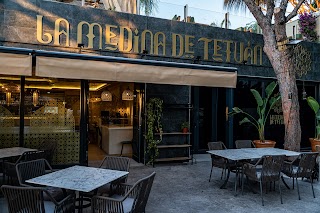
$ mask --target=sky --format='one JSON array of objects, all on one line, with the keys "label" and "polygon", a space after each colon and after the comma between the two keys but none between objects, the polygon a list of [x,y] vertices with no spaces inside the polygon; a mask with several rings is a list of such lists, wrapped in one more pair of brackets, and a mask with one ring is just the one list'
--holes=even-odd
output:
[{"label": "sky", "polygon": [[[169,0],[158,0],[158,9],[155,13],[149,16],[167,19],[173,19],[174,15],[181,16],[182,21],[184,14],[184,5],[188,4],[188,15],[194,17],[196,23],[207,24],[209,25],[214,22],[219,28],[223,20],[227,11],[223,9],[223,0]],[[239,11],[237,12],[233,11],[229,11],[230,29],[235,29],[240,27],[244,27],[248,24],[256,22],[249,10],[246,11]],[[290,5],[288,5],[288,11],[292,11],[293,7]]]},{"label": "sky", "polygon": [[[181,17],[182,21],[184,14],[184,5],[188,4],[188,15],[194,17],[196,23],[208,24],[209,25],[214,22],[218,26],[220,26],[222,22],[227,11],[223,9],[223,0],[173,0],[175,1],[169,0],[159,0],[158,6],[158,10],[151,16],[168,19],[172,19],[176,14]],[[255,20],[249,11],[245,12],[242,11],[237,14],[234,12],[229,12],[230,28],[235,29],[239,27],[243,27],[247,24],[251,22],[256,21]]]}]

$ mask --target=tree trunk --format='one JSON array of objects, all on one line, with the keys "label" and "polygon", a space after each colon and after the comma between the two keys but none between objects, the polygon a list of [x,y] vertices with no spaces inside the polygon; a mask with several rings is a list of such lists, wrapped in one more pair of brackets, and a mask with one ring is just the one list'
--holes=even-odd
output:
[{"label": "tree trunk", "polygon": [[296,83],[295,68],[294,63],[292,60],[292,49],[281,51],[267,44],[263,47],[265,52],[268,56],[278,79],[279,89],[281,95],[283,115],[284,119],[285,131],[285,137],[284,148],[289,150],[298,151],[300,150],[301,134],[300,120],[299,109],[298,92]]},{"label": "tree trunk", "polygon": [[[277,46],[277,42],[281,42],[287,40],[286,31],[286,22],[296,15],[297,11],[304,2],[305,1],[300,0],[293,11],[290,13],[289,18],[285,16],[288,1],[281,1],[280,7],[275,7],[275,0],[269,0],[262,1],[244,0],[240,1],[233,0],[225,1],[225,5],[239,5],[238,3],[243,1],[256,19],[263,32],[264,44],[264,51],[268,57],[271,63],[277,78],[278,79],[279,89],[281,96],[285,128],[285,136],[284,149],[299,151],[301,139],[301,131],[299,110],[298,93],[295,74],[295,65],[292,59],[292,49],[280,50]],[[266,5],[267,11],[263,13],[260,6],[262,4]]]}]

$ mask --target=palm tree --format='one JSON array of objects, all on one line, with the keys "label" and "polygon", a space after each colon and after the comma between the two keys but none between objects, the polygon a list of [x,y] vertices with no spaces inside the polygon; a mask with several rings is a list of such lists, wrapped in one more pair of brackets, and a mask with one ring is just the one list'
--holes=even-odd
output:
[{"label": "palm tree", "polygon": [[[220,25],[221,28],[223,28],[226,21],[226,19],[223,19]],[[231,23],[229,19],[227,22],[227,29],[229,29],[231,25]]]},{"label": "palm tree", "polygon": [[[286,23],[296,16],[299,9],[306,0],[299,0],[297,4],[291,12],[287,16],[286,13],[288,5],[288,0],[224,0],[224,7],[227,9],[243,9],[247,8],[252,13],[262,30],[264,41],[264,50],[272,66],[277,77],[281,97],[285,128],[285,137],[284,148],[286,149],[298,151],[300,149],[301,135],[301,131],[299,111],[298,93],[296,81],[295,64],[293,60],[293,48],[277,48],[279,43],[288,40],[286,33]],[[260,8],[264,6],[264,11]]]},{"label": "palm tree", "polygon": [[150,15],[155,12],[158,8],[158,0],[140,0],[140,9],[143,10],[144,10],[145,15],[149,16]]}]

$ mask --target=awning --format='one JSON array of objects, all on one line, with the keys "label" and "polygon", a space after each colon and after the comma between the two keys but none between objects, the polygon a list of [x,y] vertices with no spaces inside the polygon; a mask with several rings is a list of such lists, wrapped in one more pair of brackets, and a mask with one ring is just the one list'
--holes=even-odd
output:
[{"label": "awning", "polygon": [[132,59],[127,59],[114,57],[85,55],[79,54],[60,54],[59,57],[55,57],[50,53],[36,51],[36,76],[43,77],[77,79],[98,80],[113,81],[149,83],[199,86],[220,87],[235,88],[237,80],[237,68],[217,67],[203,65],[187,64],[148,60]]},{"label": "awning", "polygon": [[32,56],[31,54],[32,50],[24,49],[20,49],[16,48],[14,52],[9,48],[3,47],[2,46],[0,50],[4,52],[0,52],[0,74],[7,75],[12,75],[31,76],[32,74]]}]

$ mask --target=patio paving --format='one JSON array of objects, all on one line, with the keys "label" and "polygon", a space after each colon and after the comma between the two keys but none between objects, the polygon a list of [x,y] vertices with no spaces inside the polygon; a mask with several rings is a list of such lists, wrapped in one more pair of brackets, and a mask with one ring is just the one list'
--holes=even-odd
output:
[{"label": "patio paving", "polygon": [[[128,182],[133,183],[137,180],[148,175],[153,171],[157,172],[146,209],[146,212],[153,213],[210,213],[214,212],[217,213],[234,212],[238,213],[257,212],[265,213],[276,212],[282,213],[289,212],[301,212],[316,213],[320,212],[320,182],[315,181],[314,186],[316,198],[313,198],[310,184],[307,180],[299,182],[301,196],[301,200],[298,200],[297,190],[289,190],[282,183],[281,187],[283,194],[283,200],[284,204],[280,204],[280,196],[278,190],[264,193],[265,206],[261,206],[261,198],[259,193],[255,194],[246,188],[242,196],[240,191],[236,197],[234,193],[234,187],[235,175],[231,173],[230,181],[227,185],[227,189],[221,189],[219,188],[223,181],[220,180],[221,170],[214,168],[211,182],[208,181],[211,164],[210,157],[207,153],[202,155],[195,155],[197,162],[192,164],[186,163],[156,164],[155,168],[132,162],[129,175]],[[292,181],[286,178],[288,184],[292,186]],[[97,165],[94,161],[90,165]],[[3,205],[0,198],[0,206],[4,206]],[[0,208],[1,213],[6,212]],[[258,184],[255,189],[258,191]],[[90,212],[88,208],[85,212]]]}]

